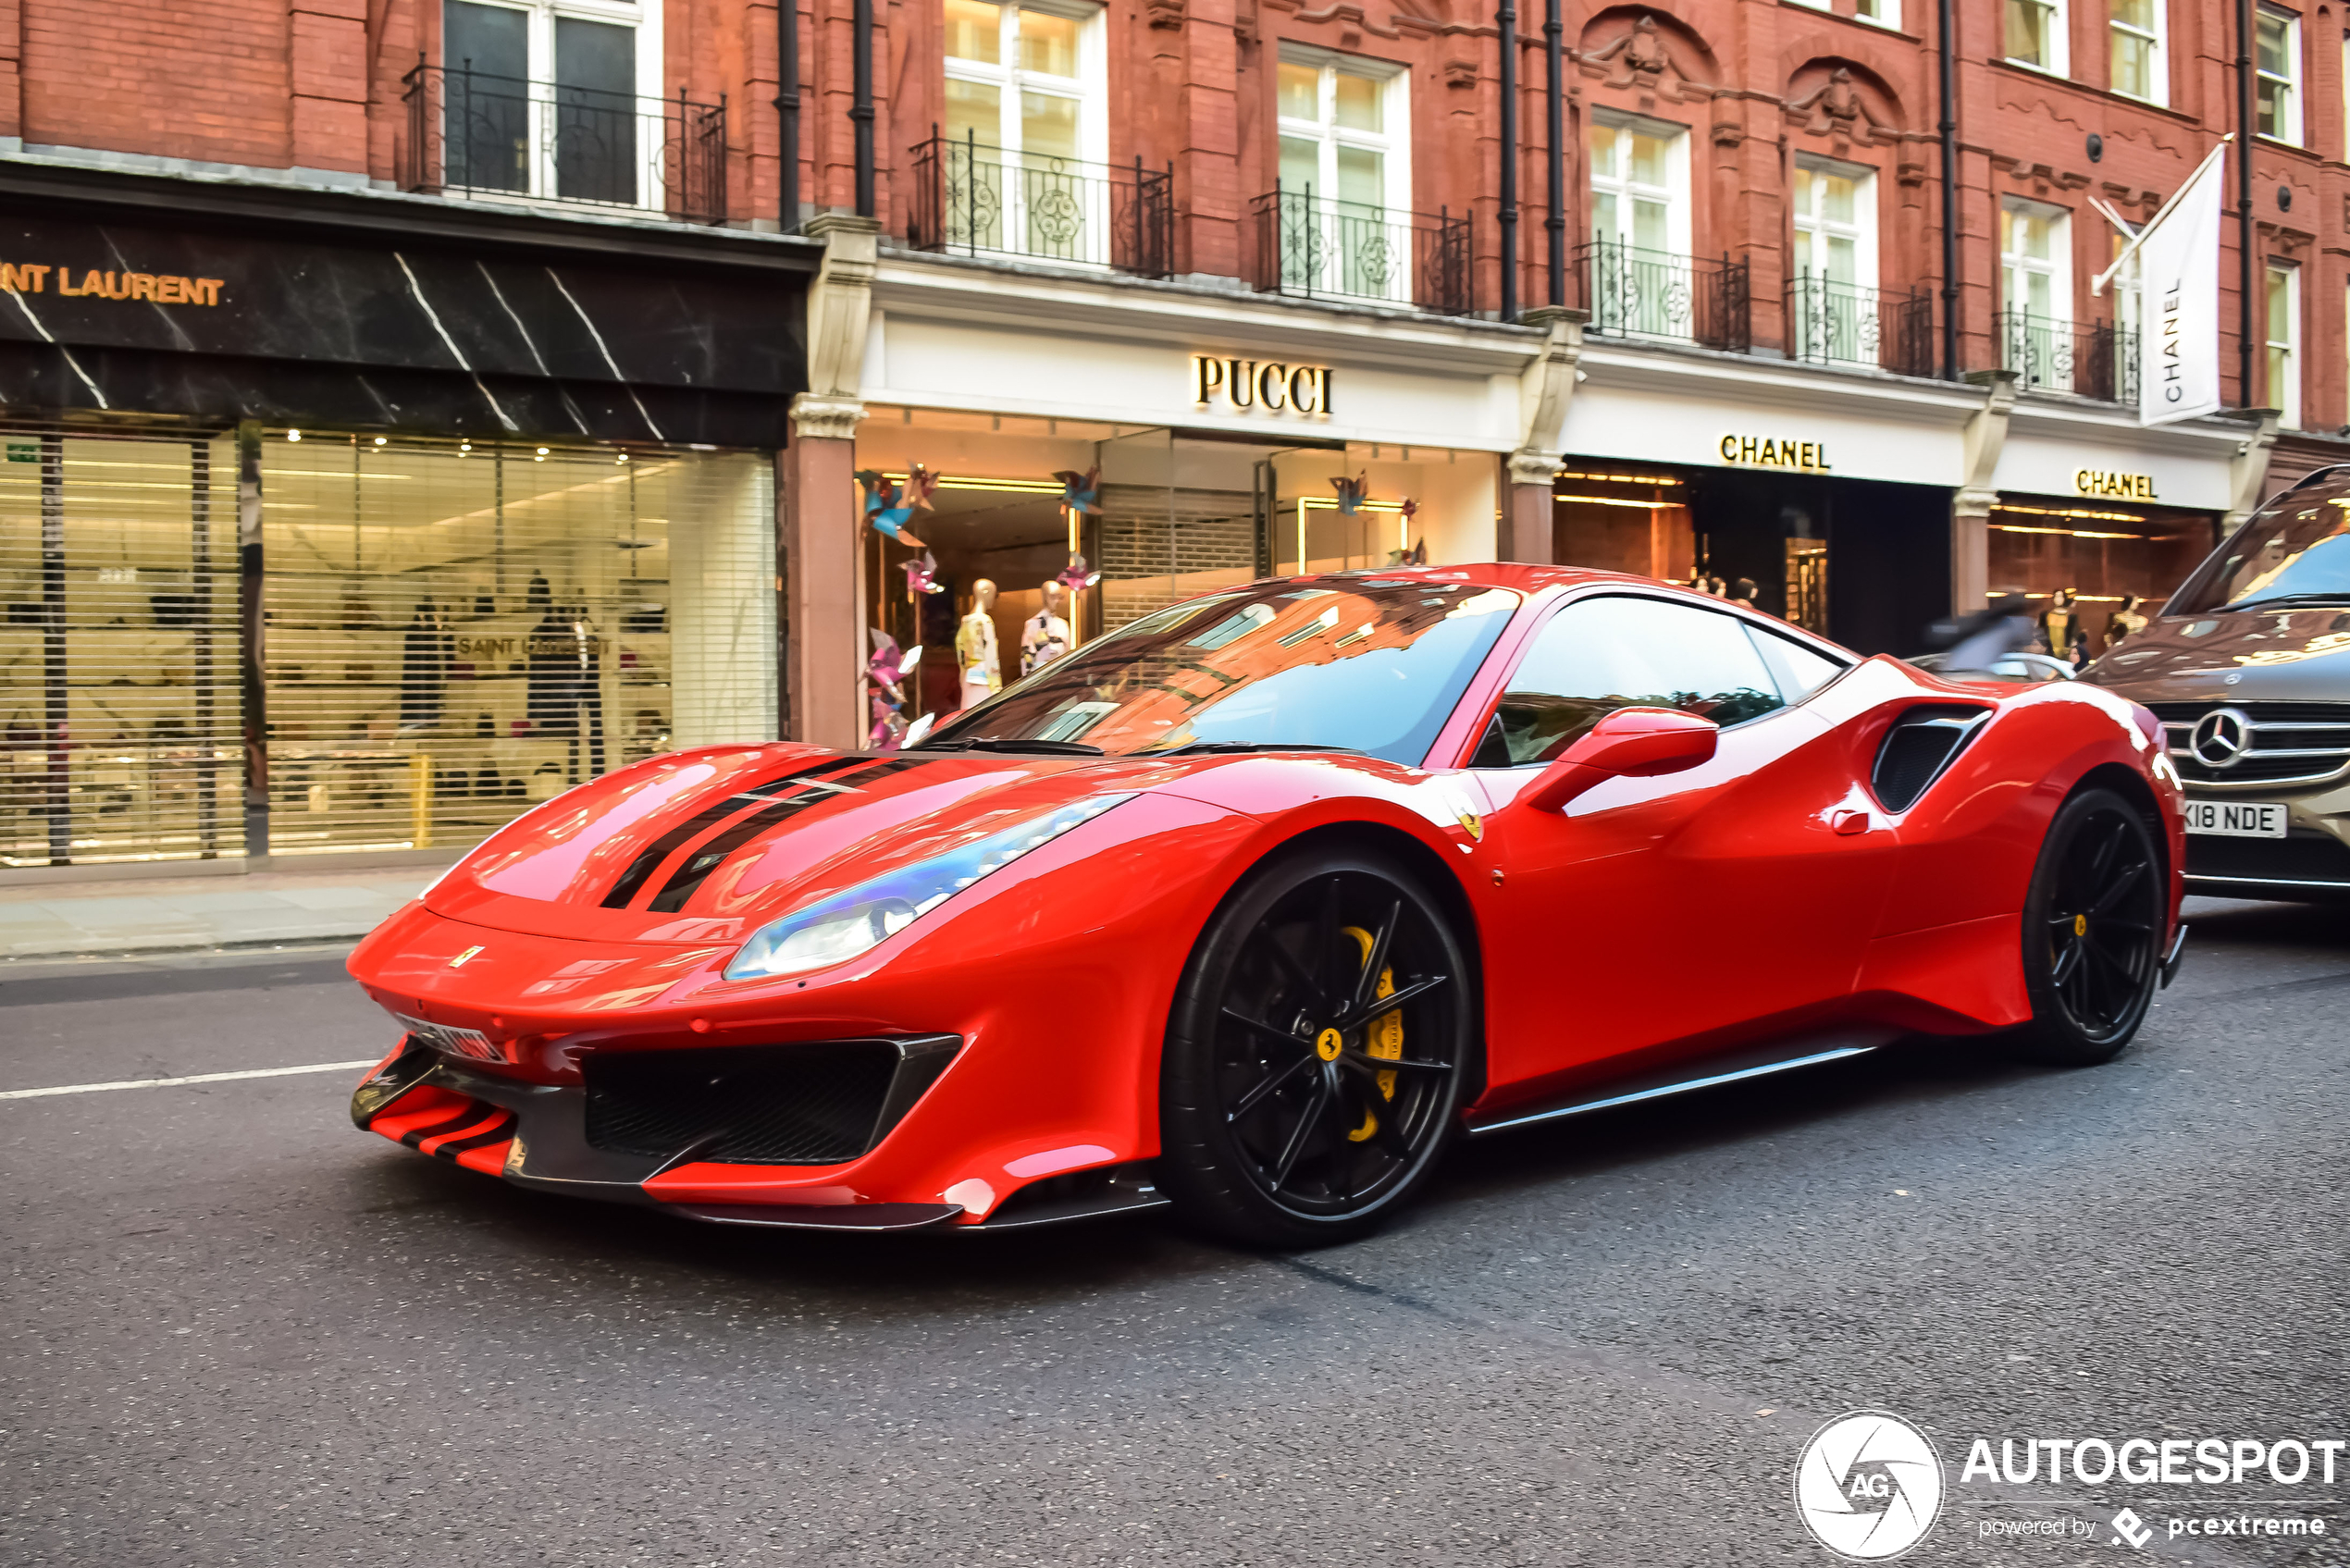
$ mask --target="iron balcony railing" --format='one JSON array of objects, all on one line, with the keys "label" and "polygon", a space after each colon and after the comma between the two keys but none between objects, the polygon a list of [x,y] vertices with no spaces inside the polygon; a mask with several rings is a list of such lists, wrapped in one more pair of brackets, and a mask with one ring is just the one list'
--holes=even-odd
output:
[{"label": "iron balcony railing", "polygon": [[2137,332],[2109,322],[2079,323],[2022,312],[2001,312],[1994,316],[1994,335],[1998,346],[2001,368],[2017,371],[2022,388],[2069,392],[2096,401],[2130,404],[2139,401],[2139,340]]},{"label": "iron balcony railing", "polygon": [[1039,154],[1012,152],[980,143],[971,134],[959,141],[935,134],[911,149],[915,178],[908,240],[915,249],[1020,256],[1114,269],[1160,278],[1172,271],[1174,225],[1172,168],[1147,169],[1137,157],[1131,168]]},{"label": "iron balcony railing", "polygon": [[1317,197],[1311,187],[1277,187],[1251,202],[1255,288],[1261,291],[1381,302],[1443,315],[1466,315],[1476,309],[1472,215],[1442,208],[1433,216]]},{"label": "iron balcony railing", "polygon": [[430,193],[501,194],[584,206],[637,209],[692,222],[719,223],[727,216],[726,105],[723,96],[716,105],[656,98],[420,63],[403,77],[408,117],[397,171],[402,189]]},{"label": "iron balcony railing", "polygon": [[1575,256],[1577,282],[1589,319],[1587,330],[1604,335],[1678,341],[1742,353],[1751,346],[1750,264],[1743,260],[1701,258],[1643,249],[1607,240],[1596,240],[1578,247]]},{"label": "iron balcony railing", "polygon": [[1932,295],[1923,289],[1899,292],[1849,283],[1805,272],[1788,279],[1787,349],[1791,358],[1815,364],[1843,364],[1871,366],[1901,375],[1929,377],[1935,372]]}]

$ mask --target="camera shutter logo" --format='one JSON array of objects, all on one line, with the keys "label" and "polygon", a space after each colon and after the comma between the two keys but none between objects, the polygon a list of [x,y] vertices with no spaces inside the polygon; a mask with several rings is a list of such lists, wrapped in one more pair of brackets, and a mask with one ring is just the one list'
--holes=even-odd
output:
[{"label": "camera shutter logo", "polygon": [[1861,1411],[1836,1418],[1813,1434],[1799,1458],[1794,1488],[1799,1514],[1816,1539],[1835,1553],[1859,1562],[1896,1558],[1921,1541],[1937,1518],[1944,1496],[1944,1475],[1938,1456],[1924,1433],[1903,1419],[1884,1412]]}]

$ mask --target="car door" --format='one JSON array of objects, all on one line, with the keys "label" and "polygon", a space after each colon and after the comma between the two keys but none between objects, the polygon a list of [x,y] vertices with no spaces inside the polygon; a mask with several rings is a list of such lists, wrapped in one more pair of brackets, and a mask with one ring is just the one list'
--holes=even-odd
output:
[{"label": "car door", "polygon": [[[1805,709],[1801,700],[1844,668],[1814,649],[1724,612],[1659,598],[1613,594],[1571,600],[1528,642],[1471,765],[1493,807],[1487,841],[1503,872],[1488,945],[1491,1080],[1539,1083],[1622,1053],[1684,1043],[1691,1049],[1795,1026],[1850,994],[1861,956],[1892,874],[1892,837],[1857,777],[1846,736]],[[1509,803],[1605,711],[1628,705],[1676,707],[1722,725],[1716,757],[1681,774],[1609,780],[1555,813]]]}]

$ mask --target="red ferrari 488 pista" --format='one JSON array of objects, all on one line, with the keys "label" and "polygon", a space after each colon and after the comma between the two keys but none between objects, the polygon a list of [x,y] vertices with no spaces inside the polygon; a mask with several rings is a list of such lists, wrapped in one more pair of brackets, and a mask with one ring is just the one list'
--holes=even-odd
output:
[{"label": "red ferrari 488 pista", "polygon": [[575,788],[500,831],[360,945],[350,969],[405,1032],[352,1102],[360,1127],[524,1186],[655,1205],[702,1220],[823,1229],[1001,1228],[1169,1204],[1196,1224],[1247,1241],[1294,1246],[1358,1233],[1411,1198],[1453,1138],[1870,1051],[1906,1034],[1971,1035],[2050,1063],[2103,1062],[2129,1042],[2180,951],[2181,792],[2150,713],[2094,686],[1953,685],[1886,657],[1863,659],[1765,616],[1639,578],[1503,564],[1262,581],[1161,609],[1054,662],[897,753],[843,753],[798,744],[713,746],[650,759]]}]

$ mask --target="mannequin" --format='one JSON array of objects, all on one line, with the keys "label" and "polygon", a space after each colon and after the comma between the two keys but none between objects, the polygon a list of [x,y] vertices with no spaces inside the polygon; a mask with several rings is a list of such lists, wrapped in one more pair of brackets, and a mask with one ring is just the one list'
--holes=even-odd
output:
[{"label": "mannequin", "polygon": [[2143,596],[2135,594],[2125,595],[2122,604],[2109,615],[2105,631],[2105,648],[2108,652],[2128,638],[2143,631],[2150,620],[2141,610]]},{"label": "mannequin", "polygon": [[996,631],[991,615],[999,592],[994,581],[982,577],[973,583],[971,609],[958,624],[955,642],[960,683],[958,708],[971,708],[1002,688]]},{"label": "mannequin", "polygon": [[1749,578],[1739,578],[1728,586],[1725,595],[1730,601],[1749,609],[1755,608],[1755,600],[1758,591],[1756,584]]},{"label": "mannequin", "polygon": [[1043,608],[1024,623],[1020,648],[1023,676],[1065,655],[1070,647],[1070,628],[1064,612],[1066,586],[1055,579],[1042,585]]},{"label": "mannequin", "polygon": [[2086,636],[2075,606],[2075,590],[2063,587],[2052,592],[2047,606],[2035,620],[2036,641],[2040,649],[2077,666],[2085,653]]}]

